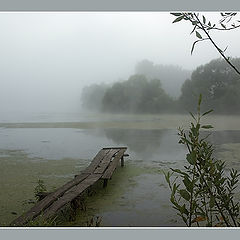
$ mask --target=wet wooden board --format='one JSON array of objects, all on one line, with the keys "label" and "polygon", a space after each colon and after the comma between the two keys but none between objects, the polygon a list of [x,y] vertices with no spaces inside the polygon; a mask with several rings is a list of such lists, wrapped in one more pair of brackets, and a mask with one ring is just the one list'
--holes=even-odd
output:
[{"label": "wet wooden board", "polygon": [[119,150],[120,149],[111,149],[105,156],[101,162],[100,162],[99,166],[95,169],[94,173],[98,174],[102,174],[106,169],[110,163],[110,162],[112,158]]},{"label": "wet wooden board", "polygon": [[127,149],[127,147],[109,147],[105,148],[101,148],[105,150],[106,149]]},{"label": "wet wooden board", "polygon": [[109,166],[104,173],[101,178],[104,179],[109,179],[113,176],[112,175],[118,164],[120,159],[124,156],[124,151],[125,153],[126,149],[121,149],[116,155],[112,161]]},{"label": "wet wooden board", "polygon": [[96,156],[94,158],[89,166],[83,171],[81,172],[84,173],[93,173],[98,166],[105,156],[110,150],[108,149],[103,149],[101,150],[100,150]]},{"label": "wet wooden board", "polygon": [[65,184],[59,188],[54,192],[51,193],[43,199],[35,204],[30,210],[23,215],[14,220],[11,224],[11,225],[15,226],[19,226],[23,225],[28,222],[28,221],[33,219],[37,216],[43,212],[43,210],[50,206],[50,205],[60,197],[68,190],[74,186],[82,182],[85,178],[89,176],[89,174],[85,174],[85,173],[77,176],[77,177],[70,181]]},{"label": "wet wooden board", "polygon": [[30,220],[34,220],[38,215],[43,214],[43,218],[46,219],[54,215],[61,208],[73,200],[77,197],[88,188],[96,182],[101,178],[105,180],[110,179],[116,167],[119,160],[123,157],[127,147],[114,147],[112,148],[104,148],[98,152],[98,153],[94,158],[91,163],[80,175],[76,175],[74,179],[68,182],[54,192],[50,193],[44,198],[38,202],[27,212],[13,221],[10,225],[13,226],[21,226],[25,224]]},{"label": "wet wooden board", "polygon": [[70,202],[78,196],[83,192],[89,187],[99,180],[101,178],[102,174],[91,174],[89,176],[76,186],[75,186],[66,193],[49,207],[43,214],[43,218],[46,219],[51,217],[56,214],[57,211],[68,203]]}]

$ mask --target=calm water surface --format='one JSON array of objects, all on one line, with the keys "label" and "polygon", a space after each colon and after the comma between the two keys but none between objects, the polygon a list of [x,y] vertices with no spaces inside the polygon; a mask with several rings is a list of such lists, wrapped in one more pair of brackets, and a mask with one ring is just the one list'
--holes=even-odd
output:
[{"label": "calm water surface", "polygon": [[[171,207],[169,200],[169,190],[166,185],[162,171],[170,168],[168,167],[182,167],[185,162],[186,149],[178,143],[177,129],[127,129],[109,128],[104,128],[85,129],[75,128],[0,128],[0,162],[17,162],[18,154],[13,158],[9,152],[20,150],[25,154],[26,158],[36,159],[36,161],[43,161],[46,167],[52,161],[64,159],[75,159],[80,167],[78,171],[87,166],[95,155],[102,147],[117,146],[128,146],[127,152],[130,156],[126,160],[125,168],[118,168],[111,181],[107,189],[97,194],[89,200],[88,207],[88,214],[97,215],[101,215],[103,226],[179,226],[183,225],[181,221]],[[234,146],[232,150],[226,149],[229,144],[236,144],[232,146],[240,144],[240,132],[236,130],[224,130],[219,131],[215,131],[210,138],[220,152],[233,152]],[[11,182],[7,191],[11,192],[11,187],[14,182],[6,178],[6,182]],[[10,210],[4,214],[0,215],[0,220],[2,220]],[[79,225],[78,220],[72,225]],[[238,160],[238,156],[234,161],[235,165]],[[42,174],[39,178],[47,175]],[[25,161],[23,157],[20,161]],[[157,119],[155,115],[154,122]],[[31,162],[28,166],[31,168]]]}]

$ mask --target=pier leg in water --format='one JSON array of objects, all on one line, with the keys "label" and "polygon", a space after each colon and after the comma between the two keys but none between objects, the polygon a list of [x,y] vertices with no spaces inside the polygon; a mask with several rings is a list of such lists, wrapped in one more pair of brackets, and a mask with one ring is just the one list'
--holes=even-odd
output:
[{"label": "pier leg in water", "polygon": [[121,167],[125,166],[124,165],[124,157],[122,155],[121,160]]},{"label": "pier leg in water", "polygon": [[103,186],[103,188],[107,187],[108,179],[104,179]]}]

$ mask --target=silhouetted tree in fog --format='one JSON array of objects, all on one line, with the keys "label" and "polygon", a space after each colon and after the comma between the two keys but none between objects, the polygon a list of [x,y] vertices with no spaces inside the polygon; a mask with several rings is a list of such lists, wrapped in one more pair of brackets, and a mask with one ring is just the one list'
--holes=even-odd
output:
[{"label": "silhouetted tree in fog", "polygon": [[[208,63],[197,68],[192,74],[191,78],[185,81],[182,87],[182,94],[179,100],[182,106],[189,111],[193,111],[195,108],[195,104],[197,101],[199,94],[202,93],[203,97],[202,109],[205,110],[210,108],[214,108],[215,113],[240,113],[239,105],[240,99],[240,79],[238,73],[223,59],[215,59]],[[231,61],[236,67],[240,68],[240,58],[236,58],[231,60]]]},{"label": "silhouetted tree in fog", "polygon": [[166,112],[172,109],[174,102],[165,92],[161,87],[161,83],[159,79],[155,79],[149,80],[143,75],[132,75],[127,81],[119,82],[115,83],[112,87],[107,89],[102,102],[104,112],[105,111],[111,112],[140,113],[153,113]]}]

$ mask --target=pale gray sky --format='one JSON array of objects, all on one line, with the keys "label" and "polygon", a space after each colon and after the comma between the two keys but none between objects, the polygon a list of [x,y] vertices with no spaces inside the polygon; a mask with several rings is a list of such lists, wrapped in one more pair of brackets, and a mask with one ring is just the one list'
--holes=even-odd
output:
[{"label": "pale gray sky", "polygon": [[[183,22],[172,24],[174,17],[167,12],[0,12],[0,29],[1,33],[0,42],[0,111],[68,111],[77,111],[80,107],[80,95],[82,86],[98,82],[109,82],[127,78],[134,73],[134,68],[137,62],[147,59],[157,64],[169,64],[178,65],[185,69],[192,70],[198,66],[220,56],[209,43],[199,43],[191,57],[190,50],[195,37],[189,35],[192,27],[189,23]],[[227,53],[235,58],[240,56],[239,40],[240,30],[229,32],[219,32],[213,35],[222,48],[228,45]],[[207,13],[206,15],[215,19],[220,13]]]}]

